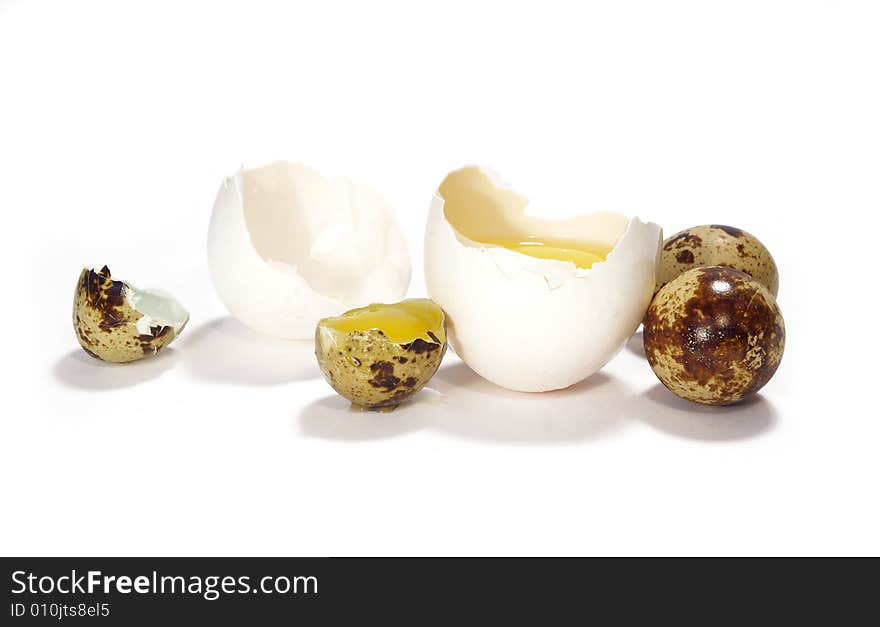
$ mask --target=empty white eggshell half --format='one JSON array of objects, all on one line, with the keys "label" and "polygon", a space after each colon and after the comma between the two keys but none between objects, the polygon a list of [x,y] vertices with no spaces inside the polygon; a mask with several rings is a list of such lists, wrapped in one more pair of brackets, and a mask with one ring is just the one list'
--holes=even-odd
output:
[{"label": "empty white eggshell half", "polygon": [[412,273],[407,245],[386,201],[374,190],[344,178],[327,179],[302,164],[277,162],[253,169],[243,169],[224,180],[215,200],[208,238],[208,262],[215,289],[230,312],[247,326],[273,336],[290,339],[312,339],[319,319],[374,302],[397,302],[404,297]]},{"label": "empty white eggshell half", "polygon": [[[493,174],[472,165],[449,174],[435,194],[429,214],[425,240],[425,270],[428,293],[447,313],[449,342],[457,354],[475,372],[495,384],[517,391],[538,392],[568,387],[594,374],[619,352],[638,327],[650,303],[654,289],[662,232],[658,225],[612,213],[592,213],[561,219],[546,219],[524,214],[528,200],[501,184]],[[509,240],[524,236],[601,245],[611,250],[603,260],[586,269],[568,261],[539,258],[486,242]]]}]

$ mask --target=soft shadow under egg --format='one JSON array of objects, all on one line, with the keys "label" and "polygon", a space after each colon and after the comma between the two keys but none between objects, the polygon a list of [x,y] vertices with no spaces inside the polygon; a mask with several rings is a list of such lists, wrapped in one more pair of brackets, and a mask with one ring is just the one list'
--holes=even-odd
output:
[{"label": "soft shadow under egg", "polygon": [[622,383],[608,374],[598,373],[582,383],[563,390],[538,394],[514,392],[499,387],[481,378],[460,361],[441,368],[425,389],[390,413],[354,412],[347,401],[337,396],[325,397],[307,406],[300,414],[298,420],[299,430],[306,435],[326,439],[358,441],[389,438],[424,429],[429,429],[466,439],[499,443],[532,444],[560,444],[590,441],[611,435],[626,425],[624,412],[630,392]]},{"label": "soft shadow under egg", "polygon": [[206,323],[192,330],[180,339],[179,349],[188,372],[199,379],[215,382],[257,386],[277,385],[321,377],[314,353],[314,342],[308,341],[278,339],[253,331],[229,315]]},{"label": "soft shadow under egg", "polygon": [[678,397],[658,383],[639,398],[639,411],[633,414],[652,428],[679,437],[693,440],[722,442],[744,440],[760,436],[772,430],[777,422],[777,413],[774,407],[767,399],[758,395],[734,405],[717,407],[697,404]]},{"label": "soft shadow under egg", "polygon": [[159,377],[164,372],[172,368],[179,361],[179,354],[174,348],[166,348],[156,355],[138,361],[118,364],[106,362],[90,356],[80,349],[73,350],[64,355],[54,366],[53,373],[56,379],[68,387],[90,391],[104,391],[132,387]]}]

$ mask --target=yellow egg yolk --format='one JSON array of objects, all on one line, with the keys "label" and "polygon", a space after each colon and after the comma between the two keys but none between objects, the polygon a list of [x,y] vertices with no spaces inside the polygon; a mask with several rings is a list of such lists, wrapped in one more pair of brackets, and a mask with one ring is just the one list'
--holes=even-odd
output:
[{"label": "yellow egg yolk", "polygon": [[539,239],[535,237],[529,237],[518,240],[494,241],[484,243],[496,245],[527,255],[538,258],[572,262],[576,267],[588,269],[595,263],[604,261],[612,247],[595,244],[585,244],[580,242],[560,240]]},{"label": "yellow egg yolk", "polygon": [[346,312],[339,317],[322,319],[319,324],[339,332],[348,333],[355,331],[380,330],[392,343],[403,343],[421,339],[430,342],[441,343],[446,335],[443,326],[443,313],[441,308],[429,299],[410,299],[394,304],[374,304]]}]

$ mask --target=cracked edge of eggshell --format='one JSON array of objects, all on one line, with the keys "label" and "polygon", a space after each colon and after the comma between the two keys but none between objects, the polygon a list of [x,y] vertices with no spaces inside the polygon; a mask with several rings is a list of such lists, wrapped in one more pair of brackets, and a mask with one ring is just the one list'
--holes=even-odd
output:
[{"label": "cracked edge of eggshell", "polygon": [[[642,221],[637,215],[629,218],[621,213],[610,211],[589,211],[574,215],[578,216],[606,214],[622,218],[628,221],[626,228],[614,244],[604,260],[595,263],[589,268],[579,268],[571,261],[536,258],[509,249],[502,246],[478,242],[461,233],[445,216],[445,199],[440,195],[439,186],[433,194],[430,212],[439,211],[445,223],[452,231],[457,240],[467,247],[488,254],[501,273],[507,278],[512,280],[522,272],[529,272],[542,276],[549,290],[556,290],[571,279],[585,279],[601,271],[612,256],[618,257],[621,246],[636,229],[643,227],[647,230],[657,230],[657,248],[655,260],[655,274],[659,264],[663,240],[663,229],[657,223]],[[498,189],[513,193],[525,202],[522,215],[552,222],[554,218],[546,218],[526,212],[530,202],[527,196],[520,193],[504,180],[499,173],[490,167],[477,164],[469,164],[448,173],[447,177],[454,172],[469,168],[476,168],[486,175],[492,185]]]},{"label": "cracked edge of eggshell", "polygon": [[[328,294],[301,275],[296,265],[264,257],[255,244],[244,211],[243,178],[244,172],[282,163],[304,170],[329,185],[340,182],[351,188],[359,188],[377,196],[382,200],[389,214],[389,227],[386,234],[387,259],[400,277],[403,289],[393,296],[385,296],[380,300],[396,300],[404,297],[412,277],[412,262],[409,248],[392,207],[382,193],[370,185],[346,176],[328,176],[303,162],[270,159],[241,164],[233,174],[225,176],[214,200],[208,234],[209,271],[215,291],[232,315],[248,326],[268,335],[289,339],[309,339],[316,321],[324,317],[339,315],[347,309],[363,305],[365,300],[348,293],[341,298]],[[266,295],[253,290],[248,280],[236,281],[234,275],[243,271],[242,267],[230,269],[219,251],[215,251],[216,239],[213,234],[219,223],[224,223],[227,233],[233,225],[236,232],[244,232],[247,241],[226,238],[225,244],[244,251],[246,268],[256,272],[258,267],[263,267],[285,287],[275,293],[273,306],[266,309],[278,308],[291,313],[282,324],[274,314],[267,317],[237,302],[233,304],[224,294],[229,293],[235,283],[246,286],[253,298]],[[380,276],[386,267],[380,264],[364,277],[363,284],[373,284],[375,276]],[[317,251],[314,246],[308,253],[315,259]],[[232,200],[235,206],[229,206]]]}]

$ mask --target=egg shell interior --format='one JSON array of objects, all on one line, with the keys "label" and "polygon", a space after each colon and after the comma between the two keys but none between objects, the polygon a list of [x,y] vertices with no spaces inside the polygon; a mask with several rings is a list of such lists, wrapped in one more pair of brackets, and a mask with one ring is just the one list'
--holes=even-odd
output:
[{"label": "egg shell interior", "polygon": [[304,165],[286,162],[276,162],[253,169],[243,169],[225,180],[217,195],[209,231],[208,254],[211,275],[217,292],[232,314],[250,327],[275,336],[296,339],[309,339],[319,318],[336,315],[344,310],[374,302],[401,300],[408,286],[411,272],[407,246],[388,205],[374,190],[344,178],[327,179]]},{"label": "egg shell interior", "polygon": [[155,289],[141,289],[134,286],[130,283],[126,283],[125,296],[130,306],[143,315],[135,323],[137,330],[144,334],[148,333],[152,326],[169,326],[175,329],[176,334],[180,331],[189,319],[189,314],[173,296],[163,290]]},{"label": "egg shell interior", "polygon": [[[507,188],[486,170],[471,165],[448,175],[434,197],[426,230],[425,249],[426,280],[430,296],[447,311],[449,342],[458,355],[480,375],[504,387],[522,391],[545,391],[567,387],[595,373],[621,349],[640,324],[653,293],[662,234],[660,226],[608,212],[587,214],[552,221],[526,214],[527,199]],[[534,258],[502,247],[480,242],[524,234],[604,245],[613,248],[604,261],[584,270],[567,261]]]}]

